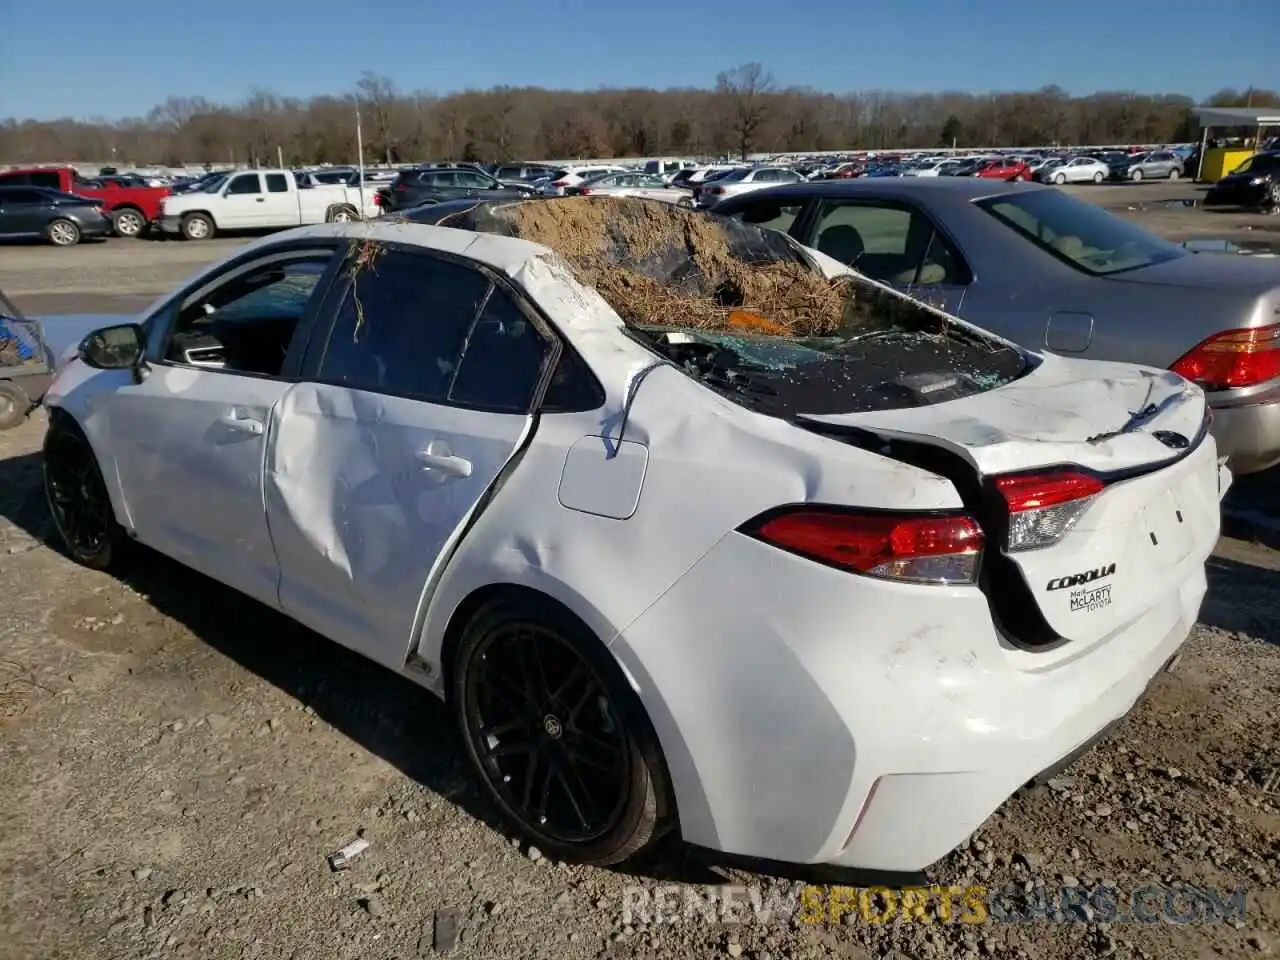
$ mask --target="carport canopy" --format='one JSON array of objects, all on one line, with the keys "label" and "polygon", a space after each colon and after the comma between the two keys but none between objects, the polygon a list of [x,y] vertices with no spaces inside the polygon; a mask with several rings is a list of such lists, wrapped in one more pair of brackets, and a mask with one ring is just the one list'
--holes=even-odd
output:
[{"label": "carport canopy", "polygon": [[1255,145],[1261,146],[1262,140],[1262,129],[1269,126],[1280,126],[1280,108],[1274,107],[1261,108],[1243,107],[1196,107],[1195,111],[1202,129],[1200,157],[1196,174],[1198,181],[1203,168],[1204,154],[1210,129],[1228,127],[1253,127],[1256,131]]}]

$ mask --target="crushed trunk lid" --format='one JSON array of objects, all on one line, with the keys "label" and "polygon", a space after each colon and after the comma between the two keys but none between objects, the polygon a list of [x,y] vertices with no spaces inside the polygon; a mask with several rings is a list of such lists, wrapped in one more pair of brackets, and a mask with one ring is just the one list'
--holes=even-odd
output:
[{"label": "crushed trunk lid", "polygon": [[[1098,642],[1148,615],[1151,629],[1171,630],[1187,603],[1181,592],[1193,588],[1195,569],[1203,564],[1219,535],[1221,485],[1215,444],[1207,434],[1207,408],[1202,391],[1172,373],[1122,364],[1074,361],[1050,356],[1028,375],[994,390],[930,406],[829,416],[801,416],[798,422],[818,430],[861,432],[887,442],[945,451],[957,466],[947,472],[981,522],[988,539],[982,584],[997,620],[1013,640],[1029,647],[1053,646],[1064,640]],[[1014,546],[1012,510],[1001,492],[1001,475],[1037,478],[1067,474],[1092,485],[1058,538],[1033,547]]]},{"label": "crushed trunk lid", "polygon": [[835,415],[800,415],[804,421],[864,429],[875,434],[943,446],[964,458],[983,475],[993,475],[1056,464],[1074,464],[1101,472],[1125,471],[1173,459],[1183,450],[1170,447],[1159,435],[1180,434],[1189,445],[1200,435],[1206,409],[1202,390],[1171,372],[1119,363],[1073,360],[1045,354],[1040,363],[1025,375],[998,388],[939,404]]}]

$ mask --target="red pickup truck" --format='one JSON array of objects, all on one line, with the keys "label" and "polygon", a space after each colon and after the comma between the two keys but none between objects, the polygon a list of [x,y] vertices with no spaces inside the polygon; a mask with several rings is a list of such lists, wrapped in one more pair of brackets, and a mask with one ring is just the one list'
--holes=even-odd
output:
[{"label": "red pickup truck", "polygon": [[122,237],[138,237],[159,218],[161,201],[172,192],[167,187],[142,187],[122,186],[112,182],[84,178],[72,167],[42,167],[10,170],[0,173],[0,186],[34,186],[54,189],[103,201],[103,209],[112,217],[116,232]]}]

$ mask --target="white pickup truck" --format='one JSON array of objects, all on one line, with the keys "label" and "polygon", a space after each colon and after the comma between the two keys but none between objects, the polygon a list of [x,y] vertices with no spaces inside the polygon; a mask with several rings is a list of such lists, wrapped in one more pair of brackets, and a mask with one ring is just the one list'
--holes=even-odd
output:
[{"label": "white pickup truck", "polygon": [[379,212],[372,190],[366,188],[362,206],[361,190],[342,185],[320,184],[308,179],[301,185],[292,170],[261,169],[231,173],[208,182],[202,189],[164,198],[160,212],[160,229],[167,234],[178,234],[189,240],[211,239],[218,231],[283,229],[325,222],[342,222],[377,216]]}]

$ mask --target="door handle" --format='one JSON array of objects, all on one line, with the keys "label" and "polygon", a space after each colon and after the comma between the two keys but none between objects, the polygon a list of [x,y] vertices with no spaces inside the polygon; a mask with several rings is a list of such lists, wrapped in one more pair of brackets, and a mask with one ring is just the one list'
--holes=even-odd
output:
[{"label": "door handle", "polygon": [[219,423],[224,426],[235,431],[259,437],[265,433],[265,427],[263,423],[246,415],[239,411],[233,411],[219,418]]},{"label": "door handle", "polygon": [[264,198],[258,197],[260,198],[256,198],[256,202],[261,203],[265,202]]},{"label": "door handle", "polygon": [[438,471],[442,475],[463,478],[470,477],[472,470],[472,463],[464,458],[452,454],[447,444],[439,441],[433,441],[423,450],[417,452],[416,457],[426,470]]}]

